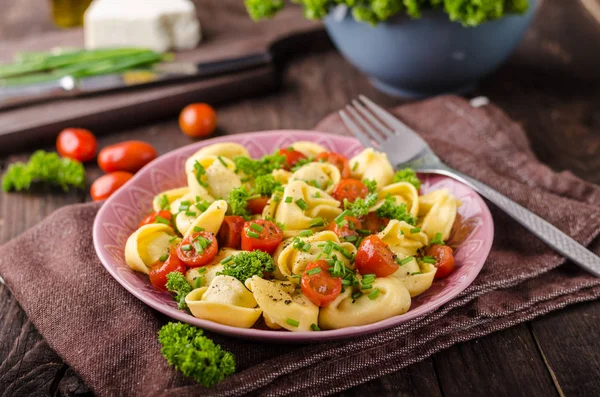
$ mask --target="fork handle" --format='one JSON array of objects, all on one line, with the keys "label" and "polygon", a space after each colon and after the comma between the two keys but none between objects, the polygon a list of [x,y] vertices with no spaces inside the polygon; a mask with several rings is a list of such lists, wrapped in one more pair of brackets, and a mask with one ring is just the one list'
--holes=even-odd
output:
[{"label": "fork handle", "polygon": [[532,212],[487,185],[459,172],[448,169],[437,169],[433,170],[418,170],[424,172],[433,172],[443,174],[465,183],[497,206],[519,223],[558,252],[595,276],[600,277],[600,257],[589,250],[548,222]]}]

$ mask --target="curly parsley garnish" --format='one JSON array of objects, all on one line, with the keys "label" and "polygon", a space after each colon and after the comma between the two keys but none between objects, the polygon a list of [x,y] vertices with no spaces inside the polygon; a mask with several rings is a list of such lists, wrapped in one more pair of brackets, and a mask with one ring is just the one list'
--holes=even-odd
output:
[{"label": "curly parsley garnish", "polygon": [[371,179],[372,180],[366,179],[365,178],[362,182],[367,188],[369,192],[369,193],[373,193],[377,192],[377,183],[375,180]]},{"label": "curly parsley garnish", "polygon": [[242,252],[236,255],[228,257],[221,262],[223,265],[223,271],[216,274],[219,275],[227,275],[235,278],[239,280],[243,283],[249,278],[255,275],[260,277],[264,277],[264,273],[275,271],[275,264],[273,259],[269,254],[262,251],[257,250],[250,252]]},{"label": "curly parsley garnish", "polygon": [[359,198],[351,203],[346,200],[344,202],[344,209],[348,211],[348,215],[357,217],[364,216],[368,214],[371,207],[372,207],[376,204],[378,197],[377,193],[373,193],[368,195],[365,199]]},{"label": "curly parsley garnish", "polygon": [[413,169],[409,168],[404,168],[404,169],[397,171],[394,176],[393,183],[402,182],[407,182],[413,185],[418,190],[421,185],[421,180],[417,177],[416,173]]},{"label": "curly parsley garnish", "polygon": [[275,179],[271,174],[267,174],[256,177],[254,190],[257,194],[265,196],[270,196],[276,191],[281,190],[282,185],[278,182]]},{"label": "curly parsley garnish", "polygon": [[277,152],[270,155],[266,155],[260,159],[253,159],[243,156],[237,156],[232,159],[236,166],[236,173],[243,172],[246,176],[255,178],[262,175],[271,174],[274,170],[282,168],[286,163],[286,157]]},{"label": "curly parsley garnish", "polygon": [[174,294],[173,298],[178,304],[178,309],[184,310],[188,308],[185,302],[185,298],[192,290],[192,288],[188,282],[183,274],[177,271],[167,274],[167,280],[166,287],[168,291]]},{"label": "curly parsley garnish", "polygon": [[410,215],[407,211],[406,204],[404,203],[396,204],[395,198],[389,194],[385,199],[383,203],[376,211],[377,216],[381,218],[386,217],[384,218],[395,219],[400,221],[404,221],[411,225],[416,225],[416,219]]}]

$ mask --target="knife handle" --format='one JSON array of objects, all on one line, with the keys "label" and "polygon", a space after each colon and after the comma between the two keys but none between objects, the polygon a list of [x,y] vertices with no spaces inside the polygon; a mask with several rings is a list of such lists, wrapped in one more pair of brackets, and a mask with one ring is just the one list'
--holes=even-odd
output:
[{"label": "knife handle", "polygon": [[72,96],[76,90],[76,80],[69,76],[66,76],[58,80],[32,85],[8,87],[0,87],[0,110],[43,101]]},{"label": "knife handle", "polygon": [[209,62],[201,63],[197,65],[197,77],[203,77],[217,75],[242,71],[270,64],[272,61],[272,55],[268,52],[264,52],[262,53],[257,53],[242,57],[232,58]]}]

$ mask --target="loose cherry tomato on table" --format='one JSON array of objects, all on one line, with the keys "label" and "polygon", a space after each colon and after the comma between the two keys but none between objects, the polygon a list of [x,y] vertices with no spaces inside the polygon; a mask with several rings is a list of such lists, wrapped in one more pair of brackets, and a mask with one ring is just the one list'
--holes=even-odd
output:
[{"label": "loose cherry tomato on table", "polygon": [[127,141],[108,146],[102,149],[98,155],[98,163],[100,167],[104,172],[125,171],[135,173],[145,165],[157,157],[157,153],[153,146],[143,141]]},{"label": "loose cherry tomato on table", "polygon": [[319,260],[308,264],[301,278],[301,288],[304,295],[313,303],[318,306],[322,307],[327,305],[335,299],[340,294],[342,287],[342,283],[341,278],[331,276],[328,269],[329,266],[325,260]]},{"label": "loose cherry tomato on table", "polygon": [[280,149],[279,154],[285,156],[286,158],[287,168],[290,169],[299,161],[303,159],[306,159],[306,156],[300,152],[292,149],[293,148],[283,148],[285,149]]},{"label": "loose cherry tomato on table", "polygon": [[360,218],[363,230],[369,230],[371,234],[376,234],[383,230],[386,227],[390,220],[388,218],[382,217],[377,216],[375,212],[369,212],[368,214]]},{"label": "loose cherry tomato on table", "polygon": [[223,247],[227,247],[237,249],[241,248],[241,236],[245,221],[243,217],[239,216],[225,216],[218,233],[218,240],[219,246]]},{"label": "loose cherry tomato on table", "polygon": [[270,221],[260,219],[253,221],[245,222],[242,233],[241,240],[241,244],[242,250],[250,251],[259,250],[272,254],[283,239],[283,232],[276,224]]},{"label": "loose cherry tomato on table", "polygon": [[333,152],[323,152],[318,154],[315,158],[316,161],[322,160],[331,164],[335,166],[340,170],[341,178],[344,179],[350,178],[351,174],[351,170],[348,159],[344,156],[340,154]]},{"label": "loose cherry tomato on table", "polygon": [[150,281],[153,286],[159,290],[163,291],[167,291],[166,285],[167,281],[167,275],[172,272],[177,271],[184,274],[186,270],[185,264],[181,261],[177,255],[176,248],[172,247],[170,250],[169,256],[165,262],[158,261],[154,264],[153,264],[149,273]]},{"label": "loose cherry tomato on table", "polygon": [[90,189],[90,195],[94,201],[100,201],[106,199],[130,179],[134,176],[128,172],[118,171],[109,173],[100,177],[93,182]]},{"label": "loose cherry tomato on table", "polygon": [[194,104],[187,105],[181,112],[179,116],[179,125],[183,133],[191,137],[205,137],[210,135],[216,130],[217,118],[215,110],[209,105],[205,103],[192,103]]},{"label": "loose cherry tomato on table", "polygon": [[218,252],[218,244],[214,233],[203,231],[196,232],[184,238],[177,247],[177,255],[181,261],[185,263],[189,267],[200,267],[206,265],[211,262]]},{"label": "loose cherry tomato on table", "polygon": [[60,132],[57,138],[56,144],[57,150],[60,156],[73,159],[82,162],[90,161],[95,157],[97,149],[97,141],[94,135],[89,130],[78,128],[67,128]]},{"label": "loose cherry tomato on table", "polygon": [[328,230],[333,231],[338,237],[342,238],[352,236],[359,236],[358,230],[363,228],[361,223],[357,217],[351,216],[346,216],[341,224],[338,225],[334,220],[328,225]]},{"label": "loose cherry tomato on table", "polygon": [[345,198],[348,202],[353,202],[359,198],[366,198],[369,192],[365,184],[358,180],[354,179],[342,179],[335,187],[332,193],[332,197],[337,200],[343,203]]},{"label": "loose cherry tomato on table", "polygon": [[447,277],[455,268],[455,263],[452,248],[446,245],[434,244],[427,248],[425,252],[427,256],[431,256],[435,258],[436,262],[437,271],[434,277],[438,279]]},{"label": "loose cherry tomato on table", "polygon": [[166,210],[163,210],[156,212],[149,215],[141,221],[138,227],[141,227],[148,224],[157,223],[157,218],[161,218],[170,222],[171,222],[172,218],[172,214],[170,211]]},{"label": "loose cherry tomato on table", "polygon": [[261,196],[256,198],[248,200],[247,203],[247,207],[251,214],[262,214],[263,210],[266,206],[268,204],[269,198],[270,197],[265,196]]},{"label": "loose cherry tomato on table", "polygon": [[374,274],[378,277],[385,277],[394,273],[399,267],[396,261],[396,256],[390,249],[378,236],[370,235],[362,240],[357,252],[355,261],[355,265],[360,274]]}]

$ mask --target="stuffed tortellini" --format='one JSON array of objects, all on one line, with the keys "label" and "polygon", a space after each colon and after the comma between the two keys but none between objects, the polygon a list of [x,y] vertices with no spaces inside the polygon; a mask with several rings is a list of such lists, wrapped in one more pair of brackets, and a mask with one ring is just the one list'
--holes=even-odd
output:
[{"label": "stuffed tortellini", "polygon": [[334,165],[327,163],[315,162],[304,165],[291,175],[291,180],[301,180],[330,194],[333,190],[335,186],[339,183],[341,178],[339,169]]},{"label": "stuffed tortellini", "polygon": [[459,203],[450,193],[447,189],[440,189],[426,194],[420,197],[419,215],[422,219],[420,227],[432,240],[437,233],[441,233],[441,240],[448,240],[451,230],[455,220]]},{"label": "stuffed tortellini", "polygon": [[376,180],[377,186],[381,188],[391,183],[394,176],[394,172],[392,166],[389,161],[386,154],[381,152],[376,152],[373,148],[368,148],[350,160],[350,166],[352,170],[352,175],[358,179]]},{"label": "stuffed tortellini", "polygon": [[156,262],[164,255],[169,253],[170,245],[170,240],[174,237],[175,233],[173,229],[169,226],[161,223],[155,223],[142,226],[128,238],[125,247],[125,258],[126,262],[133,270],[148,274],[150,266]]}]

